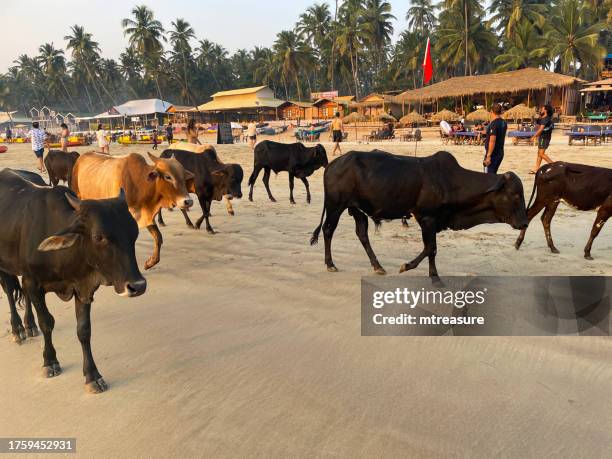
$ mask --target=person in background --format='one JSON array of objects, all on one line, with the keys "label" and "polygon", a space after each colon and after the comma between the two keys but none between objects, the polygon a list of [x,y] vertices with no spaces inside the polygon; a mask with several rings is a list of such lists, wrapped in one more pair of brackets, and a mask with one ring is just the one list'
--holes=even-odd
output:
[{"label": "person in background", "polygon": [[198,144],[202,143],[199,140],[199,128],[197,127],[194,119],[191,119],[188,124],[187,129],[187,142],[189,143]]},{"label": "person in background", "polygon": [[152,140],[153,144],[152,148],[153,150],[157,150],[158,148],[158,131],[156,127],[152,132]]},{"label": "person in background", "polygon": [[68,144],[68,138],[70,134],[68,127],[65,123],[63,123],[59,126],[61,127],[60,142],[60,147],[61,151],[66,152],[67,152]]},{"label": "person in background", "polygon": [[501,104],[497,103],[492,108],[493,118],[491,122],[487,127],[485,141],[485,157],[483,163],[486,173],[496,174],[504,157],[504,145],[507,128],[507,122],[501,118],[502,108]]},{"label": "person in background", "polygon": [[7,143],[11,143],[12,141],[12,131],[8,125],[6,128],[6,139]]},{"label": "person in background", "polygon": [[530,174],[536,174],[541,165],[543,159],[548,163],[552,163],[553,161],[546,153],[546,151],[549,146],[554,126],[552,119],[553,109],[550,105],[546,105],[540,108],[540,117],[537,123],[539,126],[536,132],[532,138],[532,143],[535,143],[535,139],[539,139],[537,144],[538,148],[535,168],[530,171]]},{"label": "person in background", "polygon": [[332,155],[336,155],[337,150],[341,155],[342,153],[340,145],[343,139],[343,134],[344,130],[343,123],[340,117],[340,113],[336,111],[335,117],[332,122],[331,125],[332,134],[335,145],[333,150]]},{"label": "person in background", "polygon": [[97,140],[99,148],[101,153],[107,154],[109,155],[110,154],[109,149],[109,144],[107,138],[106,139],[107,134],[105,130],[103,128],[102,124],[98,124],[96,135]]},{"label": "person in background", "polygon": [[251,148],[252,149],[256,148],[255,147],[257,136],[257,128],[256,124],[254,120],[252,120],[248,123],[247,128],[247,134]]},{"label": "person in background", "polygon": [[172,145],[173,139],[173,129],[172,122],[169,122],[166,128],[165,127],[166,134],[166,138],[168,142],[169,145]]},{"label": "person in background", "polygon": [[41,173],[47,173],[44,167],[43,158],[44,150],[46,142],[46,134],[43,130],[39,128],[39,122],[32,122],[32,129],[28,133],[28,137],[30,138],[32,150],[34,153],[39,163],[38,168]]}]

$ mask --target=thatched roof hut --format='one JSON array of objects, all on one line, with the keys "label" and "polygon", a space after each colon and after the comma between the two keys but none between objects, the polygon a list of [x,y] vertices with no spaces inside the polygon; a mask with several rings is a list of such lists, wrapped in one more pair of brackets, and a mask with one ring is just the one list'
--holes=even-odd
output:
[{"label": "thatched roof hut", "polygon": [[375,120],[380,121],[393,121],[393,122],[397,121],[396,118],[389,114],[384,112],[375,116]]},{"label": "thatched roof hut", "polygon": [[536,117],[536,111],[534,108],[528,107],[524,104],[518,104],[510,109],[503,113],[503,118],[507,120],[531,119]]},{"label": "thatched roof hut", "polygon": [[427,120],[426,119],[416,111],[412,111],[412,112],[404,116],[400,119],[400,123],[407,125],[415,123],[423,123]]},{"label": "thatched roof hut", "polygon": [[357,112],[353,112],[343,118],[343,122],[348,124],[367,121],[367,117]]},{"label": "thatched roof hut", "polygon": [[444,109],[434,114],[431,118],[434,121],[455,121],[459,119],[460,117],[458,114],[447,109]]},{"label": "thatched roof hut", "polygon": [[478,109],[473,112],[469,113],[466,117],[467,120],[474,121],[486,121],[490,120],[491,116],[490,112],[488,110],[484,109],[480,108],[482,109]]}]

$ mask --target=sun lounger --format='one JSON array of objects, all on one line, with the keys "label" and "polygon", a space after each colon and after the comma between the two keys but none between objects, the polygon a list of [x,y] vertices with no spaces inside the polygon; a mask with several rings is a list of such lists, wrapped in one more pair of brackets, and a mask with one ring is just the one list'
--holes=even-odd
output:
[{"label": "sun lounger", "polygon": [[568,145],[572,145],[575,140],[582,141],[583,145],[588,145],[590,141],[594,145],[601,144],[603,135],[602,126],[576,125],[577,126],[572,126],[570,130],[566,135],[568,135]]}]

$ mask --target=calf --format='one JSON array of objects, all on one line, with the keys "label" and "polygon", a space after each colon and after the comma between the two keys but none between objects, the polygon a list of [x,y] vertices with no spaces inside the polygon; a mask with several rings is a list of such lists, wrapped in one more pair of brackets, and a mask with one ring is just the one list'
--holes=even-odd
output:
[{"label": "calf", "polygon": [[145,262],[145,269],[150,269],[160,261],[160,252],[163,241],[161,233],[154,220],[155,216],[161,208],[178,206],[183,209],[191,207],[193,202],[187,191],[190,181],[194,177],[192,173],[185,170],[181,164],[174,159],[161,159],[149,153],[149,158],[154,162],[152,166],[148,165],[143,157],[137,154],[130,154],[126,156],[116,157],[91,152],[83,155],[77,160],[73,170],[72,188],[81,199],[99,199],[113,197],[121,189],[125,190],[129,210],[140,228],[147,227],[154,240],[154,254]]},{"label": "calf", "polygon": [[260,171],[264,170],[263,181],[270,200],[276,202],[270,191],[269,184],[270,171],[277,173],[281,171],[287,171],[289,175],[290,203],[295,204],[293,195],[294,183],[294,177],[301,179],[306,189],[307,195],[307,202],[311,203],[311,196],[307,179],[313,172],[322,167],[327,167],[328,160],[325,148],[320,143],[314,147],[306,147],[302,143],[286,144],[265,140],[256,146],[254,152],[254,169],[248,181],[250,187],[249,200],[253,202],[253,188]]},{"label": "calf", "polygon": [[[202,222],[206,220],[206,230],[213,235],[214,231],[209,221],[211,204],[213,200],[220,201],[225,194],[228,201],[234,197],[242,198],[241,185],[244,172],[239,164],[225,164],[220,161],[214,147],[186,144],[176,144],[164,151],[160,157],[165,158],[174,158],[187,169],[193,172],[194,178],[190,191],[197,195],[203,214],[196,222],[195,227],[200,230]],[[194,226],[186,212],[182,211],[188,227],[194,228]],[[160,209],[158,220],[160,224],[164,225]],[[230,203],[227,211],[233,214]]]},{"label": "calf", "polygon": [[316,228],[311,239],[311,244],[316,244],[322,227],[325,240],[325,261],[328,271],[337,271],[331,256],[331,241],[341,215],[346,208],[355,220],[357,235],[367,254],[376,273],[385,274],[372,249],[368,238],[368,215],[378,224],[383,220],[401,219],[407,215],[414,215],[421,228],[424,245],[424,249],[414,260],[401,266],[400,272],[415,269],[426,256],[429,260],[429,275],[435,281],[439,281],[435,260],[437,251],[436,234],[444,229],[461,230],[485,223],[506,223],[517,229],[528,226],[522,184],[519,178],[513,173],[498,175],[479,173],[462,168],[451,154],[443,151],[426,158],[419,158],[399,156],[375,150],[371,152],[350,152],[330,163],[324,174],[325,201],[320,225]]},{"label": "calf", "polygon": [[124,193],[120,192],[119,197],[96,201],[79,199],[67,188],[60,186],[54,188],[37,186],[9,169],[0,170],[0,269],[4,277],[21,276],[24,294],[34,305],[44,339],[43,374],[46,378],[61,374],[61,368],[51,339],[55,321],[48,309],[45,300],[46,293],[53,292],[66,302],[74,297],[77,322],[77,334],[83,350],[83,370],[87,392],[98,393],[108,388],[97,368],[91,350],[90,338],[91,332],[90,311],[95,291],[102,285],[112,285],[117,293],[123,296],[138,296],[145,292],[146,282],[138,269],[135,256],[135,242],[138,235],[138,227],[129,212]]},{"label": "calf", "polygon": [[[584,258],[592,260],[591,251],[592,245],[595,239],[612,213],[612,169],[562,162],[555,162],[541,167],[536,175],[527,213],[529,222],[544,208],[544,212],[541,218],[547,243],[552,253],[559,253],[553,242],[551,232],[551,221],[561,200],[580,211],[597,210],[596,218],[591,231],[590,237],[584,249]],[[526,231],[526,227],[521,232],[515,244],[516,249],[519,249],[524,239]],[[534,195],[535,199],[532,206]]]},{"label": "calf", "polygon": [[69,188],[71,186],[72,176],[72,172],[74,165],[80,156],[78,152],[64,152],[60,150],[50,150],[44,159],[44,163],[49,175],[50,183],[53,186],[57,186],[60,180],[62,180],[67,183]]}]

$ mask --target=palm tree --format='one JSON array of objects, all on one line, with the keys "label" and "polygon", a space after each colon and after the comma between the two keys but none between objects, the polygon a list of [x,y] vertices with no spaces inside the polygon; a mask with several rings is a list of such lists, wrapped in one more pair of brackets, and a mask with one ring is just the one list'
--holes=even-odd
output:
[{"label": "palm tree", "polygon": [[551,28],[548,40],[551,45],[551,54],[557,61],[558,68],[564,73],[571,73],[575,75],[592,76],[601,65],[605,50],[598,42],[600,30],[604,28],[602,24],[593,20],[592,11],[585,3],[579,0],[559,0],[554,6],[556,13],[551,20]]},{"label": "palm tree", "polygon": [[[279,63],[273,51],[267,47],[259,50],[256,57],[254,55],[254,79],[256,84],[259,84],[271,86],[276,95],[276,84],[279,78],[280,70]],[[288,96],[286,93],[286,97],[288,100]]]},{"label": "palm tree", "polygon": [[312,50],[300,39],[299,35],[292,31],[281,31],[277,36],[274,46],[274,50],[281,67],[281,75],[286,85],[287,80],[294,79],[297,92],[298,100],[301,100],[301,91],[299,75],[301,71],[306,71],[312,65]]},{"label": "palm tree", "polygon": [[181,63],[183,76],[181,83],[183,95],[186,100],[190,100],[192,105],[196,105],[193,99],[189,86],[188,68],[193,67],[192,56],[192,48],[189,40],[195,39],[195,32],[188,22],[180,18],[172,23],[173,30],[170,31],[170,42],[173,47],[173,59]]},{"label": "palm tree", "polygon": [[409,28],[413,31],[422,33],[428,31],[432,31],[436,23],[436,19],[433,6],[431,0],[412,0],[410,4],[414,5],[408,9],[406,16]]},{"label": "palm tree", "polygon": [[63,50],[56,49],[52,43],[45,43],[39,47],[39,55],[37,59],[45,79],[46,87],[47,92],[53,96],[58,97],[62,97],[70,106],[74,107],[70,94],[65,84],[66,74],[66,62]]},{"label": "palm tree", "polygon": [[328,36],[332,18],[328,4],[324,3],[317,3],[307,8],[306,12],[300,15],[299,21],[296,25],[296,30],[302,39],[313,46],[320,53]]},{"label": "palm tree", "polygon": [[335,44],[340,55],[349,62],[355,91],[355,96],[359,98],[360,89],[359,68],[359,58],[361,53],[365,46],[366,32],[363,19],[363,0],[346,0],[342,5],[339,12],[339,17],[335,39]]},{"label": "palm tree", "polygon": [[405,86],[408,86],[408,81],[412,83],[412,88],[417,88],[417,76],[420,70],[424,51],[425,43],[422,35],[418,32],[409,30],[405,30],[400,36],[398,41],[394,47],[391,68],[392,68],[391,77],[394,81],[403,81]]},{"label": "palm tree", "polygon": [[162,42],[166,41],[162,24],[154,18],[154,12],[144,5],[140,5],[133,8],[131,12],[134,19],[126,18],[122,20],[122,26],[124,30],[124,35],[129,37],[129,44],[136,52],[139,57],[145,71],[145,79],[154,79],[160,100],[162,96],[159,81],[159,67],[163,54],[163,46]]},{"label": "palm tree", "polygon": [[366,0],[363,11],[363,26],[366,38],[368,42],[370,50],[375,54],[373,59],[376,64],[376,70],[380,71],[382,65],[386,60],[386,48],[390,42],[393,31],[392,20],[397,19],[391,13],[391,7],[390,3],[384,0]]},{"label": "palm tree", "polygon": [[536,25],[527,19],[524,19],[516,25],[511,39],[505,44],[503,52],[494,59],[495,64],[497,64],[497,71],[504,71],[513,70],[544,65],[548,55],[548,40],[543,37],[538,31]]},{"label": "palm tree", "polygon": [[515,27],[524,19],[536,25],[541,29],[545,22],[545,15],[548,9],[546,4],[543,4],[541,0],[493,0],[491,4],[491,10],[495,13],[490,20],[497,25],[499,31],[508,38],[512,37]]}]

